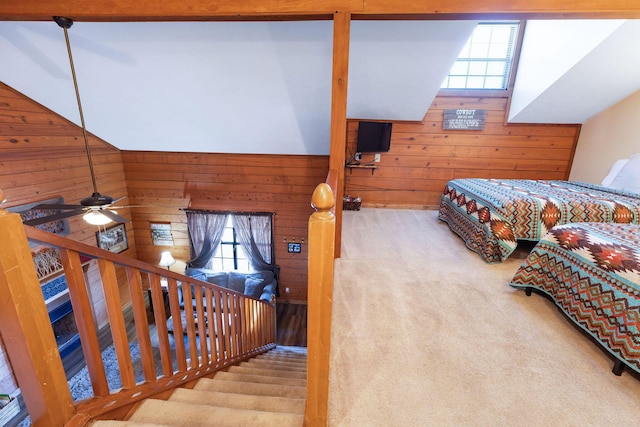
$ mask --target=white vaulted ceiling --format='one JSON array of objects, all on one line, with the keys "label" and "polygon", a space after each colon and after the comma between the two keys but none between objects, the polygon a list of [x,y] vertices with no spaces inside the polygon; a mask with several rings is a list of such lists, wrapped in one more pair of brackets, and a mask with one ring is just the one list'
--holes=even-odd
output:
[{"label": "white vaulted ceiling", "polygon": [[[74,23],[69,32],[87,129],[122,150],[136,150],[294,154],[328,154],[331,105],[332,21],[304,21],[300,22],[186,22]],[[539,123],[579,123],[640,88],[636,54],[630,39],[638,40],[637,21],[594,21],[597,25],[588,28],[590,37],[564,35],[564,43],[555,43],[546,55],[533,41],[537,34],[548,34],[552,25],[530,24],[512,104],[512,120]],[[347,114],[351,118],[391,120],[421,120],[435,97],[450,66],[476,25],[476,21],[352,21],[351,32]],[[22,93],[72,121],[80,123],[62,29],[52,22],[0,22],[0,81]]]},{"label": "white vaulted ceiling", "polygon": [[[133,150],[301,154],[328,154],[331,101],[332,21],[285,22],[95,23],[78,22],[68,29],[87,129],[120,149]],[[352,26],[353,36],[349,99],[349,114],[355,117],[420,120],[426,112],[451,62],[475,26],[475,22],[429,22],[355,21]],[[6,67],[0,67],[0,80],[76,123],[79,119],[62,29],[52,22],[0,22],[0,48]],[[432,59],[447,54],[447,61],[439,63]]]},{"label": "white vaulted ceiling", "polygon": [[635,46],[640,38],[640,20],[576,20],[572,21],[532,21],[527,24],[509,118],[510,122],[537,123],[581,123],[640,89],[640,50]]}]

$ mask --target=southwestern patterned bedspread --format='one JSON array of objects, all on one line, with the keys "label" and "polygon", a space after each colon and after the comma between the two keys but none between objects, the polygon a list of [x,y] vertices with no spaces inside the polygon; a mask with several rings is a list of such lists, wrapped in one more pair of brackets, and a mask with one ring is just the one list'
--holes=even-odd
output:
[{"label": "southwestern patterned bedspread", "polygon": [[[634,370],[640,373],[640,226],[625,224],[583,223],[555,226],[534,248],[512,279],[511,286],[521,289],[537,289],[549,295],[566,315],[595,339],[616,358]],[[617,362],[613,372],[619,375],[622,371],[622,366]]]},{"label": "southwestern patterned bedspread", "polygon": [[443,192],[439,212],[439,219],[447,222],[450,228],[464,240],[468,248],[476,252],[487,262],[502,262],[515,250],[518,240],[537,241],[554,226],[568,223],[589,222],[640,223],[640,195],[591,184],[578,182],[534,180],[473,179],[456,179],[448,182]]}]

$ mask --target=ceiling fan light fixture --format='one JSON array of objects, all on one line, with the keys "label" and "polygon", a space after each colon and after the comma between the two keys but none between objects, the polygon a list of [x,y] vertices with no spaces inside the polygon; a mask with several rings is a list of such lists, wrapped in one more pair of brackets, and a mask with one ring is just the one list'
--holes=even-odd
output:
[{"label": "ceiling fan light fixture", "polygon": [[98,211],[91,211],[83,215],[83,219],[88,223],[92,225],[105,225],[113,221],[112,220]]}]

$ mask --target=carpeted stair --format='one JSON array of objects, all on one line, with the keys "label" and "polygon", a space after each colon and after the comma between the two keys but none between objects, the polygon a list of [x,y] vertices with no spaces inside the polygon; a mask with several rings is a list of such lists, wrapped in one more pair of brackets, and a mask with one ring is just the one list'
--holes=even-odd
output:
[{"label": "carpeted stair", "polygon": [[97,421],[92,425],[96,427],[151,426],[275,426],[282,427],[303,425],[303,421],[306,393],[306,365],[307,355],[306,348],[294,347],[279,347],[269,352],[216,373],[212,378],[200,378],[192,389],[178,388],[171,395],[168,400],[150,399],[143,401],[126,421]]}]

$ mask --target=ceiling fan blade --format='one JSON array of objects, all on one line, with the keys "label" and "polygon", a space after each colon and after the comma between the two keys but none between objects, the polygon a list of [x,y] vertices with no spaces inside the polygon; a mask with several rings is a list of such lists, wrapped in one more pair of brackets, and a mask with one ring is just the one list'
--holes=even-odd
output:
[{"label": "ceiling fan blade", "polygon": [[118,198],[113,201],[112,204],[114,204],[127,197],[128,196],[122,196]]},{"label": "ceiling fan blade", "polygon": [[114,210],[128,208],[159,208],[157,207],[164,208],[162,207],[170,208],[174,208],[170,206],[165,206],[146,204],[148,205],[134,205],[110,206],[109,207],[110,210]]},{"label": "ceiling fan blade", "polygon": [[102,209],[97,212],[99,212],[113,221],[119,223],[126,223],[130,222],[127,218],[123,217],[108,209]]},{"label": "ceiling fan blade", "polygon": [[83,210],[85,206],[79,205],[56,204],[41,204],[33,207],[29,210]]},{"label": "ceiling fan blade", "polygon": [[80,210],[72,210],[74,211],[61,212],[53,215],[41,217],[29,220],[23,221],[24,225],[34,226],[54,221],[62,219],[81,214],[84,213]]}]

